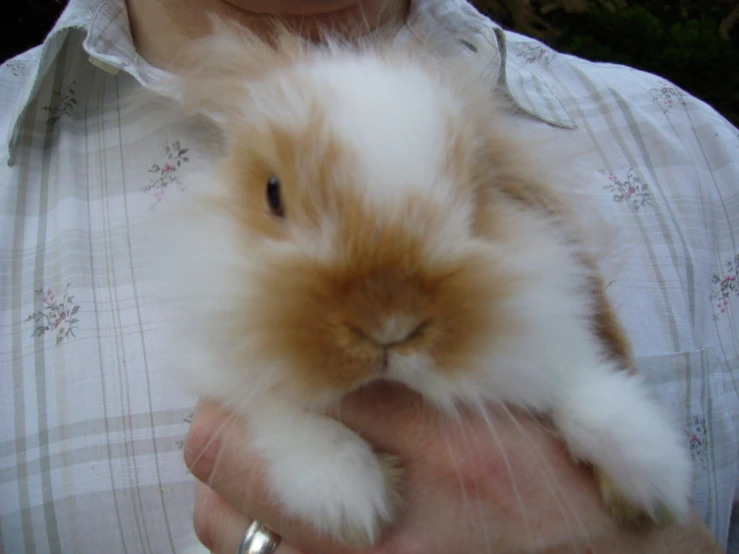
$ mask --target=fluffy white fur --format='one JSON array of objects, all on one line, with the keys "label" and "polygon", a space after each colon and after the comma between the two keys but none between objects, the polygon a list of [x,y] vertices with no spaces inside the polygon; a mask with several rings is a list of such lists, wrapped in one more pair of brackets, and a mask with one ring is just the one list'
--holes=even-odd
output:
[{"label": "fluffy white fur", "polygon": [[[437,235],[428,242],[442,258],[455,250],[466,235],[470,216],[470,203],[454,200],[459,192],[455,183],[442,173],[446,150],[449,118],[459,118],[467,107],[456,91],[439,87],[437,81],[416,63],[391,65],[369,52],[364,54],[359,63],[356,55],[337,49],[334,54],[297,65],[290,75],[276,75],[268,88],[243,84],[250,96],[249,111],[242,116],[252,122],[255,114],[271,114],[272,120],[287,128],[305,126],[313,111],[312,101],[318,98],[329,108],[327,126],[352,151],[359,153],[353,179],[346,186],[361,183],[361,193],[376,212],[378,220],[389,219],[404,221],[411,230],[420,227],[413,214],[399,212],[400,201],[410,193],[416,192],[444,207],[446,214],[444,225],[430,230]],[[330,250],[331,222],[326,220],[327,231],[320,242],[309,245],[324,254]],[[312,239],[297,233],[293,238],[296,245]],[[296,73],[300,80],[300,87],[295,86]]]},{"label": "fluffy white fur", "polygon": [[574,263],[575,252],[555,234],[547,232],[547,226],[532,212],[521,223],[519,241],[502,246],[499,258],[511,267],[517,267],[530,280],[512,300],[526,323],[526,330],[509,344],[491,343],[490,355],[477,362],[483,370],[469,373],[450,382],[434,370],[432,362],[419,356],[393,359],[390,376],[418,391],[444,411],[453,414],[459,404],[482,408],[497,404],[515,405],[536,413],[549,414],[573,455],[598,467],[611,477],[623,496],[655,518],[665,509],[680,521],[688,516],[691,488],[691,463],[676,424],[668,413],[650,394],[641,377],[627,373],[614,362],[604,361],[604,345],[582,324],[592,309],[588,297],[582,293],[587,275]]},{"label": "fluffy white fur", "polygon": [[[510,242],[493,246],[474,243],[468,237],[469,204],[453,200],[454,183],[438,178],[448,115],[461,108],[453,91],[441,89],[420,70],[390,68],[369,54],[364,57],[340,57],[304,64],[297,68],[331,108],[330,126],[361,155],[359,159],[367,200],[376,207],[378,218],[405,216],[394,212],[400,198],[415,189],[449,207],[446,227],[435,229],[428,242],[441,258],[471,248],[522,275],[521,291],[510,299],[524,325],[524,333],[505,343],[492,340],[489,352],[479,358],[476,368],[451,380],[435,370],[432,360],[422,355],[391,355],[388,377],[407,384],[439,408],[453,414],[460,403],[477,408],[503,402],[550,415],[574,455],[591,462],[608,474],[626,498],[652,515],[663,507],[680,519],[688,515],[691,465],[681,439],[667,412],[652,399],[641,379],[604,360],[604,347],[584,323],[593,306],[584,291],[588,275],[576,261],[576,253],[539,213],[522,214],[520,232]],[[331,256],[331,221],[326,221],[325,240],[298,235],[288,244],[247,243],[239,239],[238,223],[201,209],[197,198],[161,224],[159,274],[182,322],[173,330],[171,367],[178,382],[200,395],[226,403],[249,418],[255,431],[254,448],[270,462],[270,485],[286,512],[353,544],[370,544],[377,539],[383,524],[394,516],[384,463],[357,434],[311,410],[333,398],[317,399],[312,407],[297,403],[289,388],[290,369],[277,360],[265,365],[243,356],[254,337],[245,337],[242,345],[226,344],[222,338],[233,316],[233,300],[255,294],[239,276],[255,262],[249,248],[299,249],[323,260]],[[301,91],[287,89],[279,106],[273,91],[252,87],[253,103],[247,107],[293,123],[307,117],[310,106],[302,102]],[[383,339],[390,340],[408,331],[406,322],[389,321]],[[226,185],[209,177],[210,194],[218,195]]]}]

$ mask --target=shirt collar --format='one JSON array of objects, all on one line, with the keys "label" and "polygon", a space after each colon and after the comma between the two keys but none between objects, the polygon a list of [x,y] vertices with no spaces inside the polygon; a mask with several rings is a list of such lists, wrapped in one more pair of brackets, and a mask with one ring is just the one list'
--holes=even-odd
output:
[{"label": "shirt collar", "polygon": [[[552,125],[574,128],[575,124],[560,101],[542,79],[523,66],[516,58],[508,56],[504,30],[479,13],[467,0],[412,0],[407,30],[450,54],[466,56],[484,77],[492,79],[496,86],[506,89],[510,97],[521,110]],[[8,139],[8,165],[13,164],[20,126],[29,106],[35,98],[44,76],[56,60],[67,36],[72,30],[80,30],[84,35],[82,46],[88,55],[90,63],[102,70],[114,74],[123,71],[137,79],[143,86],[152,88],[166,73],[146,63],[136,52],[130,32],[125,0],[71,0],[41,45],[39,54],[33,63],[11,120],[10,135]]]},{"label": "shirt collar", "polygon": [[445,53],[468,58],[471,70],[476,70],[495,88],[502,90],[517,107],[527,114],[553,125],[573,129],[576,125],[560,100],[541,77],[525,67],[523,62],[515,56],[508,56],[506,34],[502,28],[480,13],[466,0],[412,0],[407,29],[423,40],[429,41]]}]

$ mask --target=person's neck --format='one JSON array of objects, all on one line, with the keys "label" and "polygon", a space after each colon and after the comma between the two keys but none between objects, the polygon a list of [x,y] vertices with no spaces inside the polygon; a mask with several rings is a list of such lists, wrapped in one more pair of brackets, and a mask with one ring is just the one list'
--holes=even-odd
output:
[{"label": "person's neck", "polygon": [[[271,20],[278,14],[267,13],[261,8],[270,4],[263,1],[239,0],[126,0],[132,37],[138,54],[151,65],[164,69],[169,65],[183,45],[208,33],[210,29],[209,13],[243,24],[256,32],[266,31]],[[313,7],[311,14],[299,15],[288,12],[279,13],[280,19],[303,34],[315,39],[320,28],[335,28],[352,33],[367,33],[384,26],[403,23],[408,15],[410,0],[324,0],[320,9]]]}]

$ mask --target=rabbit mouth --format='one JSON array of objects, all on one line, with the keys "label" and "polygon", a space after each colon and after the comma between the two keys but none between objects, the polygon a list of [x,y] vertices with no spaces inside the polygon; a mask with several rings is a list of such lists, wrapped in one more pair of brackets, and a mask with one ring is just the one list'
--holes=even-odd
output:
[{"label": "rabbit mouth", "polygon": [[379,375],[384,375],[388,372],[390,361],[389,363],[390,355],[387,347],[383,348],[378,365],[378,371],[377,371]]}]

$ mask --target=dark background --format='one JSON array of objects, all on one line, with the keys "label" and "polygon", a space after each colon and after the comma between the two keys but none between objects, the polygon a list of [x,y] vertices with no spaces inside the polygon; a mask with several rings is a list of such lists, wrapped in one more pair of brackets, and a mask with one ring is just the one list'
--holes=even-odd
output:
[{"label": "dark background", "polygon": [[5,0],[2,7],[3,15],[0,19],[0,59],[4,61],[41,43],[66,5],[66,0]]},{"label": "dark background", "polygon": [[[739,0],[471,0],[476,6],[504,27],[538,39],[557,50],[593,60],[621,63],[659,75],[709,103],[739,127]],[[66,4],[66,0],[5,0],[0,26],[0,60],[5,60],[40,43],[51,28]]]}]

